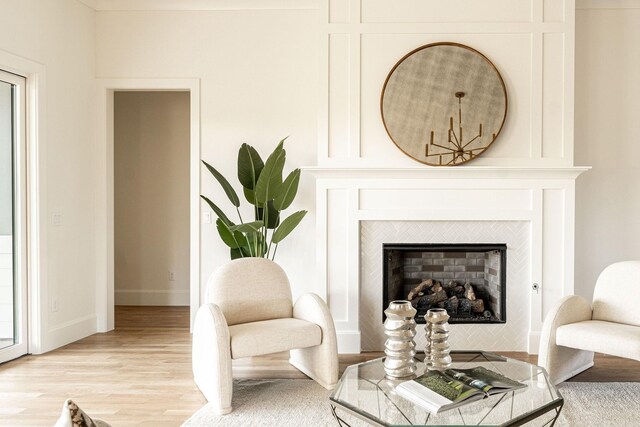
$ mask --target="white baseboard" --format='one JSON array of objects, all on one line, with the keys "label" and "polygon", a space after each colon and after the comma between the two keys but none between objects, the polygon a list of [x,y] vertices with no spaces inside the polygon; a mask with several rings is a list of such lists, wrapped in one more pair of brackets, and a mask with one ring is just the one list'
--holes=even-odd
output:
[{"label": "white baseboard", "polygon": [[88,336],[96,333],[97,329],[97,319],[95,313],[56,325],[48,329],[42,341],[42,345],[38,352],[32,352],[35,354],[45,353]]},{"label": "white baseboard", "polygon": [[189,306],[190,302],[190,294],[189,290],[143,290],[139,289],[127,290],[119,290],[115,289],[115,305],[130,305],[153,306]]},{"label": "white baseboard", "polygon": [[541,332],[537,331],[534,331],[529,333],[527,350],[529,354],[538,354],[539,351],[540,339]]},{"label": "white baseboard", "polygon": [[340,354],[359,354],[361,351],[361,335],[360,331],[336,331],[337,336],[338,352]]}]

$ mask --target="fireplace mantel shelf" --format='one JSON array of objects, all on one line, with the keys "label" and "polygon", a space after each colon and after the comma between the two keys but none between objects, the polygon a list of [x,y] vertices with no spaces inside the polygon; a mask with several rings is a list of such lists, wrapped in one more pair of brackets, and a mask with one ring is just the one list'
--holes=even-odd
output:
[{"label": "fireplace mantel shelf", "polygon": [[300,169],[318,178],[354,179],[359,178],[392,178],[401,179],[406,178],[431,179],[474,179],[478,178],[491,179],[575,179],[581,174],[590,170],[591,166],[557,167],[498,167],[476,166],[438,167],[419,166],[405,167],[337,167],[307,166]]}]

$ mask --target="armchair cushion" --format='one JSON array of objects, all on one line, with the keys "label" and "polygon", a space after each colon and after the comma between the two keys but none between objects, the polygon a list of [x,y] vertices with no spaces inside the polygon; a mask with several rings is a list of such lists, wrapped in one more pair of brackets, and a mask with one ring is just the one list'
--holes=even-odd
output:
[{"label": "armchair cushion", "polygon": [[559,327],[556,332],[556,345],[608,354],[631,359],[640,360],[640,327],[603,321],[591,320],[567,324]]},{"label": "armchair cushion", "polygon": [[231,339],[231,357],[235,359],[246,357],[280,352],[298,348],[306,348],[321,344],[322,334],[320,327],[313,323],[303,320],[292,318],[275,319],[234,325],[228,327]]},{"label": "armchair cushion", "polygon": [[[244,323],[274,319],[292,317],[293,303],[288,279],[282,268],[272,261],[267,259],[253,257],[236,259],[222,266],[209,278],[205,300],[207,302],[217,304],[221,309],[229,326]],[[252,299],[246,296],[252,294]]]}]

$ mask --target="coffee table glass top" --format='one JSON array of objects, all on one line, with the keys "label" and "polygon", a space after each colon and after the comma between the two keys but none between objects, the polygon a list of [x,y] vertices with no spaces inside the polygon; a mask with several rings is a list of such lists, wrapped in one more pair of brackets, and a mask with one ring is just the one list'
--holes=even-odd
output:
[{"label": "coffee table glass top", "polygon": [[[373,425],[389,426],[406,425],[450,426],[455,425],[480,425],[485,426],[520,425],[535,419],[534,425],[551,425],[559,414],[563,403],[562,397],[555,387],[549,382],[546,372],[538,366],[491,353],[474,351],[475,352],[452,352],[453,364],[452,368],[467,368],[482,366],[527,385],[527,387],[505,393],[493,395],[438,414],[432,414],[427,410],[397,395],[394,390],[401,381],[392,381],[385,378],[382,358],[351,366],[346,369],[330,398],[336,414],[339,418],[341,410],[368,422]],[[418,365],[417,375],[424,374],[425,366],[421,361]],[[418,355],[420,361],[423,355]]]}]

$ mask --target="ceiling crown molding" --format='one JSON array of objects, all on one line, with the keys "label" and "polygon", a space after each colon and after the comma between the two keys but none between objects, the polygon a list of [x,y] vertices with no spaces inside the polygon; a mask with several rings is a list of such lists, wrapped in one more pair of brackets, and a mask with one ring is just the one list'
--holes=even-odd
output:
[{"label": "ceiling crown molding", "polygon": [[97,11],[194,11],[205,10],[209,11],[224,10],[314,10],[319,8],[318,0],[78,0],[87,6]]},{"label": "ceiling crown molding", "polygon": [[576,0],[576,9],[640,9],[640,0]]}]

